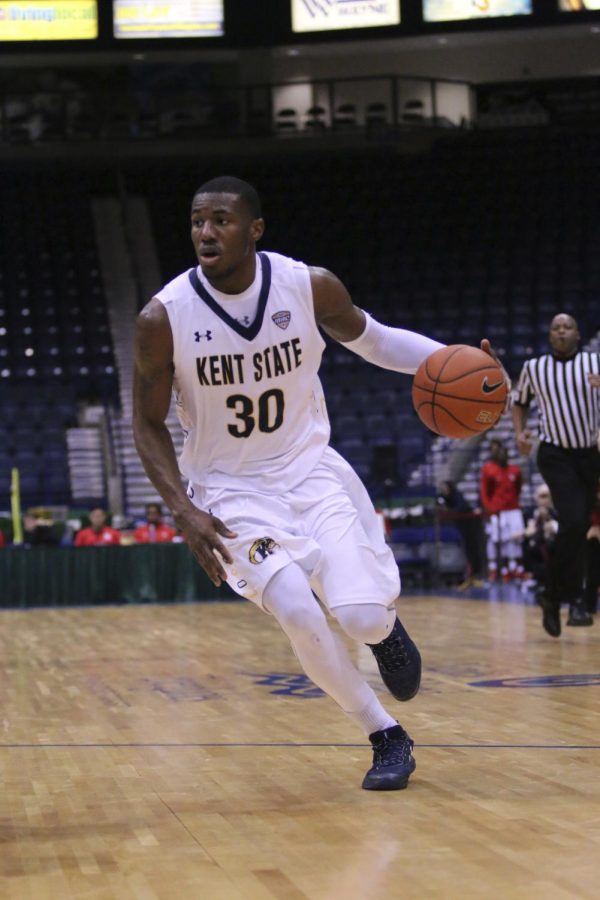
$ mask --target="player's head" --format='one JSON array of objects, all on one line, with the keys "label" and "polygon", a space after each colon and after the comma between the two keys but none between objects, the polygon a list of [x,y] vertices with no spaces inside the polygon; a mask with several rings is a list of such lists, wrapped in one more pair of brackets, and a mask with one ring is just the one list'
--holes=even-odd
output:
[{"label": "player's head", "polygon": [[264,232],[264,222],[261,215],[261,204],[256,190],[247,182],[232,176],[222,176],[210,180],[201,185],[194,194],[191,211],[191,236],[202,271],[208,280],[218,288],[227,293],[238,293],[248,287],[254,274],[256,244]]},{"label": "player's head", "polygon": [[145,512],[147,523],[154,525],[158,525],[162,520],[162,509],[160,504],[155,502],[151,502],[145,505]]},{"label": "player's head", "polygon": [[226,175],[213,178],[201,185],[196,191],[194,195],[194,201],[198,195],[209,194],[227,194],[239,199],[242,206],[244,206],[251,220],[260,219],[262,215],[260,198],[255,188],[247,182],[234,176]]},{"label": "player's head", "polygon": [[508,454],[506,448],[501,440],[494,438],[490,440],[490,455],[492,460],[502,465],[506,465],[508,458]]},{"label": "player's head", "polygon": [[91,527],[95,530],[99,531],[105,526],[106,522],[106,514],[103,509],[98,507],[93,509],[89,511],[89,516]]},{"label": "player's head", "polygon": [[549,340],[554,355],[560,357],[571,357],[576,351],[580,338],[577,322],[571,315],[564,313],[560,313],[553,318],[550,325]]}]

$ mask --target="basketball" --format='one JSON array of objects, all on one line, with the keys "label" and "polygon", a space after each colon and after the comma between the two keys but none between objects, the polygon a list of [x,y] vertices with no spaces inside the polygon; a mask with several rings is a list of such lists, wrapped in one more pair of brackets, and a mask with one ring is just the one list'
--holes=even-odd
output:
[{"label": "basketball", "polygon": [[493,358],[479,348],[460,344],[455,344],[438,349],[423,361],[415,374],[412,389],[413,405],[420,419],[431,431],[443,436],[453,438],[468,438],[483,432],[495,425],[503,411],[507,394],[507,386],[503,370]]}]

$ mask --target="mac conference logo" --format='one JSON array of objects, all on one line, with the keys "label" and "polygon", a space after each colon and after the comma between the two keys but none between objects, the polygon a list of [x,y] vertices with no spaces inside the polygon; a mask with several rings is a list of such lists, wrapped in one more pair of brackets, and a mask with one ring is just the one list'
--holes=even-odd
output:
[{"label": "mac conference logo", "polygon": [[249,559],[252,564],[257,565],[262,563],[280,547],[271,537],[263,537],[254,541],[249,550]]},{"label": "mac conference logo", "polygon": [[291,319],[291,315],[290,311],[285,310],[281,310],[274,313],[271,317],[274,324],[283,330],[286,330],[289,324]]}]

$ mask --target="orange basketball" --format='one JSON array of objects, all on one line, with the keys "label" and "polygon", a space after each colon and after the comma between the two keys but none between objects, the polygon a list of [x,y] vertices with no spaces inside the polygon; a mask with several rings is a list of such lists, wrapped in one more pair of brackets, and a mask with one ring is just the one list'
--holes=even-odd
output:
[{"label": "orange basketball", "polygon": [[422,422],[435,433],[452,438],[467,438],[488,430],[497,422],[503,412],[507,393],[507,387],[502,368],[486,353],[480,349],[468,345],[456,344],[438,349],[423,361],[415,374],[412,389],[412,398],[415,409]]}]

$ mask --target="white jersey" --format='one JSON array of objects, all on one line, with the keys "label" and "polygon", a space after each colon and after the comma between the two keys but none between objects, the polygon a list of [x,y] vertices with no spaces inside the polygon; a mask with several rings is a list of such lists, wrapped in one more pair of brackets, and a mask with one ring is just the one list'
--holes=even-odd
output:
[{"label": "white jersey", "polygon": [[299,485],[319,461],[329,441],[330,427],[318,372],[325,343],[315,321],[309,271],[305,264],[275,253],[257,253],[256,282],[240,295],[224,295],[211,287],[198,267],[176,277],[156,295],[167,311],[173,335],[176,408],[186,438],[179,462],[181,473],[192,483],[207,488],[232,488],[276,494]]}]

